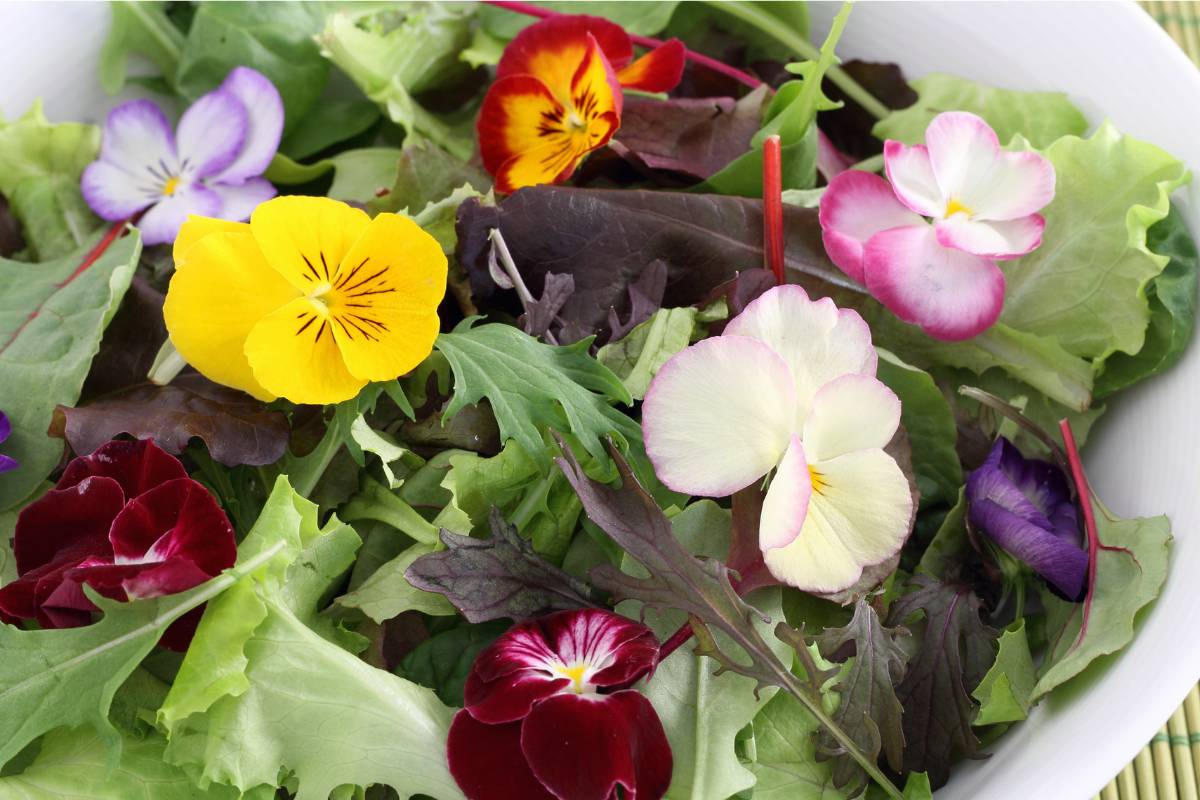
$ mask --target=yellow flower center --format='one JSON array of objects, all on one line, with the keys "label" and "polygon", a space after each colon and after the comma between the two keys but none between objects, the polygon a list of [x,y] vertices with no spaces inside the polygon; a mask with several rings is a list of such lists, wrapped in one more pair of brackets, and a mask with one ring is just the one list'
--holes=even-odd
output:
[{"label": "yellow flower center", "polygon": [[170,197],[174,195],[178,189],[181,182],[180,178],[176,177],[172,177],[167,180],[162,191],[165,196]]},{"label": "yellow flower center", "polygon": [[571,680],[571,684],[568,688],[576,694],[583,694],[589,692],[592,688],[585,682],[584,677],[588,669],[588,665],[583,663],[578,663],[568,666],[564,665],[555,667],[555,671],[561,676]]},{"label": "yellow flower center", "polygon": [[810,481],[811,481],[813,491],[818,494],[824,494],[823,490],[828,487],[829,484],[825,481],[823,474],[817,471],[811,466],[809,466]]},{"label": "yellow flower center", "polygon": [[968,206],[962,203],[958,198],[952,197],[947,204],[945,210],[944,217],[948,218],[956,214],[961,213],[965,214],[970,219],[975,212]]}]

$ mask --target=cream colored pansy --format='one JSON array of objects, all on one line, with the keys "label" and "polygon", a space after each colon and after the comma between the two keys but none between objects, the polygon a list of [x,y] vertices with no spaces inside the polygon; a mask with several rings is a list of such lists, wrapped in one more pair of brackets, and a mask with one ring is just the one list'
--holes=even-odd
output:
[{"label": "cream colored pansy", "polygon": [[672,489],[694,495],[725,496],[758,482],[773,471],[764,503],[759,534],[765,565],[778,580],[805,590],[832,593],[854,585],[865,567],[886,561],[899,551],[909,532],[913,508],[909,482],[893,458],[884,450],[899,426],[900,402],[892,391],[874,377],[877,363],[868,326],[854,311],[838,309],[829,298],[812,302],[799,286],[781,286],[766,292],[728,325],[723,335],[704,340],[676,355],[662,367],[649,388],[642,412],[647,451],[661,481]]}]

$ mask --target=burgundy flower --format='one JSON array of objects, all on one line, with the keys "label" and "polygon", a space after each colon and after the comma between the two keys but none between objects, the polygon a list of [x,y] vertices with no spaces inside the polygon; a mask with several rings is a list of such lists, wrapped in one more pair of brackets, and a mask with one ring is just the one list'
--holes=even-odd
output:
[{"label": "burgundy flower", "polygon": [[477,657],[465,685],[465,708],[457,713],[448,736],[448,757],[451,774],[470,800],[641,800],[657,800],[665,794],[672,776],[672,754],[661,723],[650,701],[630,688],[605,693],[605,688],[625,685],[654,670],[659,643],[647,627],[602,609],[563,611],[514,626]]},{"label": "burgundy flower", "polygon": [[1088,555],[1084,549],[1075,506],[1065,477],[1059,468],[1046,461],[1025,458],[1007,439],[999,438],[983,464],[969,476],[966,487],[969,521],[1000,547],[1038,573],[1067,599],[1079,599],[1083,593],[1088,564]]},{"label": "burgundy flower", "polygon": [[[44,629],[88,625],[97,609],[82,590],[85,583],[103,596],[121,601],[177,593],[199,585],[235,563],[237,546],[229,520],[203,485],[189,478],[181,463],[149,441],[110,441],[90,455],[71,460],[55,488],[20,512],[13,546],[19,578],[0,589],[0,618],[7,622],[35,618]],[[186,649],[201,612],[197,608],[171,626],[161,643],[174,649]]]}]

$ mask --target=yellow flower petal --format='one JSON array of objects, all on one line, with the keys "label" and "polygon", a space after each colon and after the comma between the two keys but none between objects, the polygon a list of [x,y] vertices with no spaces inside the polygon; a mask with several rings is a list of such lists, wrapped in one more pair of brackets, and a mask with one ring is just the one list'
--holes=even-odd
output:
[{"label": "yellow flower petal", "polygon": [[244,343],[252,328],[263,318],[296,298],[297,291],[267,265],[253,236],[248,232],[214,232],[197,239],[187,250],[185,261],[172,277],[164,305],[164,318],[172,342],[186,361],[211,380],[242,390],[262,400],[272,400],[278,393],[267,389],[256,379],[244,352]]},{"label": "yellow flower petal", "polygon": [[331,329],[332,322],[322,302],[305,298],[298,298],[263,318],[254,327],[245,341],[245,352],[257,380],[270,391],[295,403],[310,404],[327,404],[340,402],[352,398],[366,385],[367,381],[353,376],[348,371]]},{"label": "yellow flower petal", "polygon": [[213,233],[249,232],[249,224],[242,222],[234,222],[226,220],[195,215],[189,215],[182,226],[175,240],[173,248],[173,259],[177,269],[186,259],[186,252],[203,237]]},{"label": "yellow flower petal", "polygon": [[346,254],[368,227],[370,219],[365,212],[330,198],[295,196],[275,197],[257,206],[251,217],[250,226],[267,262],[303,294],[309,294],[331,282],[338,266]]}]

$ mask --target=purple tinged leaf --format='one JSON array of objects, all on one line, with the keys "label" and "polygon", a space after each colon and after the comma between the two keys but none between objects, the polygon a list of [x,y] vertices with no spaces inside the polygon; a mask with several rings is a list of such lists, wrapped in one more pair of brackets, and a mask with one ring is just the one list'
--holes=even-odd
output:
[{"label": "purple tinged leaf", "polygon": [[656,311],[662,307],[668,273],[667,264],[659,258],[647,265],[639,277],[628,287],[630,311],[626,319],[622,321],[614,308],[609,308],[608,321],[610,340],[615,341],[623,338],[638,325],[648,320]]},{"label": "purple tinged leaf", "polygon": [[[822,112],[819,119],[821,129],[839,150],[857,160],[866,158],[882,152],[883,142],[871,133],[877,118],[841,91],[839,87],[827,83],[828,94],[831,100],[841,101],[845,103],[841,108]],[[898,65],[852,60],[842,65],[842,69],[876,98],[892,109],[902,109],[912,105],[919,99],[917,94],[909,85]]]},{"label": "purple tinged leaf", "polygon": [[[532,336],[540,338],[550,331],[556,321],[560,310],[574,292],[574,280],[571,275],[550,273],[545,276],[545,280],[541,298],[526,304],[526,313],[519,320],[525,332]],[[571,343],[560,338],[559,343]]]},{"label": "purple tinged leaf", "polygon": [[896,688],[896,695],[903,708],[904,772],[927,772],[934,788],[945,785],[951,764],[961,758],[978,756],[979,742],[971,727],[978,706],[968,693],[977,687],[996,658],[995,642],[999,634],[980,620],[980,600],[968,586],[942,583],[925,575],[913,578],[916,589],[895,602],[887,623],[893,626],[910,622],[919,613],[924,615],[919,647],[912,659],[905,677]]},{"label": "purple tinged leaf", "polygon": [[405,576],[414,587],[444,595],[470,623],[478,623],[501,618],[524,620],[545,612],[588,607],[594,605],[588,598],[591,592],[588,585],[551,564],[536,553],[531,543],[521,537],[514,526],[509,525],[494,507],[489,520],[493,538],[482,540],[442,530],[441,537],[447,549],[420,557],[406,571]]}]

